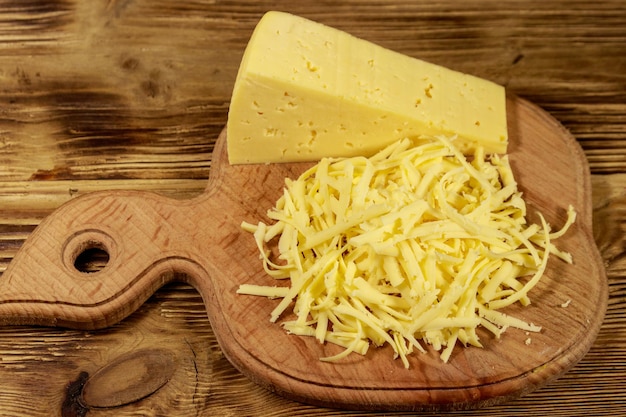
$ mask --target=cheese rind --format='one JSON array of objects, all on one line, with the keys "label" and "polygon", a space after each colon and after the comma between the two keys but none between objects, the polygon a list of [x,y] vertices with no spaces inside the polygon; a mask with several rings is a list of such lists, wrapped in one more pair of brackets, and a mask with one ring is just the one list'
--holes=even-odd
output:
[{"label": "cheese rind", "polygon": [[455,145],[468,154],[479,144],[489,153],[505,153],[508,139],[504,87],[483,79],[397,53],[333,28],[283,12],[268,12],[259,22],[246,48],[238,73],[231,100],[227,128],[229,160],[231,164],[249,163],[311,161],[327,157],[369,156],[401,138],[441,134],[457,137]]}]

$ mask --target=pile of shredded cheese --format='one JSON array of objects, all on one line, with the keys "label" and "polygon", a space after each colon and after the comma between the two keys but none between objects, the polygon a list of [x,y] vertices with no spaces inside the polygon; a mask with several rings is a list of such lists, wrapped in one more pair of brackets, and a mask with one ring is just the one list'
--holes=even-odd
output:
[{"label": "pile of shredded cheese", "polygon": [[[541,215],[541,225],[527,224],[525,203],[515,181],[507,156],[485,156],[480,149],[468,160],[447,137],[400,140],[370,158],[324,159],[296,180],[287,179],[283,194],[268,214],[273,224],[242,222],[242,228],[254,234],[265,270],[275,279],[289,279],[290,286],[241,285],[237,293],[282,299],[271,313],[270,321],[275,322],[291,305],[295,318],[281,323],[287,331],[296,335],[313,336],[322,343],[329,342],[345,347],[341,353],[321,360],[335,361],[353,352],[365,354],[372,343],[377,346],[389,343],[408,369],[407,356],[415,350],[424,352],[424,342],[439,351],[442,361],[447,362],[456,344],[481,346],[476,330],[481,325],[498,337],[509,327],[535,333],[542,328],[497,311],[513,303],[530,304],[528,294],[544,273],[550,253],[571,263],[571,255],[557,249],[552,242],[564,233],[575,220],[575,211],[569,206],[567,222],[559,232],[553,232]],[[278,256],[272,256],[271,245],[277,245]]]}]

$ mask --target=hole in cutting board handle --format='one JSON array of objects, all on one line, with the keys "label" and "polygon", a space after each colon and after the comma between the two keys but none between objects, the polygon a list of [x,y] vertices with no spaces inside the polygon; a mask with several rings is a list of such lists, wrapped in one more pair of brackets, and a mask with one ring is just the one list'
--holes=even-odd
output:
[{"label": "hole in cutting board handle", "polygon": [[74,233],[68,238],[63,248],[63,257],[66,267],[83,274],[93,274],[103,271],[114,259],[116,246],[112,237],[107,233],[98,229],[85,229]]},{"label": "hole in cutting board handle", "polygon": [[105,268],[110,259],[110,256],[106,249],[102,247],[97,243],[94,246],[88,247],[76,256],[74,263],[74,267],[77,271],[88,274],[98,272]]}]

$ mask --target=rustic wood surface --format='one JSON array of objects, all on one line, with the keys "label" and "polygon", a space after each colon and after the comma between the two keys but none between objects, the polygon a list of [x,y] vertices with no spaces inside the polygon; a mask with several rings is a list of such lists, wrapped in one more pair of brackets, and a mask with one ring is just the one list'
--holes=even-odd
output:
[{"label": "rustic wood surface", "polygon": [[[568,128],[584,149],[592,173],[594,236],[606,265],[609,282],[609,308],[598,338],[582,361],[564,376],[526,397],[479,411],[453,412],[449,415],[618,415],[626,412],[626,338],[624,294],[624,217],[626,198],[626,4],[621,1],[438,1],[238,2],[149,0],[51,1],[0,1],[0,224],[0,267],[3,271],[35,227],[60,204],[91,191],[122,189],[153,191],[168,197],[189,199],[203,192],[211,165],[213,145],[226,120],[231,89],[244,46],[258,18],[268,9],[285,10],[326,23],[395,50],[499,82],[516,94],[544,108]],[[316,408],[283,399],[255,385],[232,367],[218,346],[199,294],[187,284],[168,284],[127,318],[109,329],[91,331],[22,326],[0,328],[0,416],[104,415],[227,415],[362,415],[366,413]],[[178,366],[170,370],[172,363],[137,363],[138,378],[146,377],[140,366],[163,368],[142,393],[135,385],[139,402],[120,399],[114,408],[86,408],[75,399],[83,383],[130,352],[149,352],[156,347],[175,353]],[[170,381],[158,389],[163,374]]]}]

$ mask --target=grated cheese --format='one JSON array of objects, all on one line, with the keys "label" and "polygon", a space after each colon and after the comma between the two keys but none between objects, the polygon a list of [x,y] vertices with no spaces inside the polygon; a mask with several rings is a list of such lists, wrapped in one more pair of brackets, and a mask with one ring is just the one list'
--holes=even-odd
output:
[{"label": "grated cheese", "polygon": [[[476,330],[480,325],[498,337],[509,327],[537,333],[542,328],[498,311],[514,303],[530,305],[529,293],[543,275],[550,253],[571,264],[571,255],[554,247],[553,240],[563,235],[575,220],[575,210],[569,206],[567,223],[555,233],[541,215],[541,225],[527,224],[525,203],[515,181],[507,156],[486,156],[479,148],[471,159],[465,158],[449,138],[441,136],[416,140],[402,139],[370,158],[323,159],[296,180],[286,179],[284,192],[268,215],[273,224],[242,222],[243,229],[253,233],[265,271],[275,279],[288,279],[290,286],[241,285],[237,293],[281,299],[269,316],[274,323],[291,308],[294,318],[281,322],[286,331],[293,334],[314,337],[321,343],[334,343],[346,349],[339,354],[321,360],[336,361],[354,352],[365,355],[370,345],[390,344],[405,366],[409,367],[408,356],[415,351],[425,352],[424,345],[431,345],[447,363],[456,344],[482,347]],[[268,246],[276,237],[279,255],[272,256]]]}]

